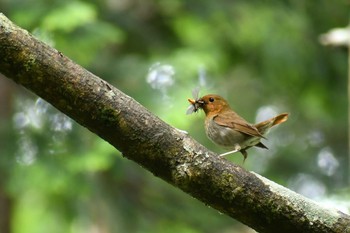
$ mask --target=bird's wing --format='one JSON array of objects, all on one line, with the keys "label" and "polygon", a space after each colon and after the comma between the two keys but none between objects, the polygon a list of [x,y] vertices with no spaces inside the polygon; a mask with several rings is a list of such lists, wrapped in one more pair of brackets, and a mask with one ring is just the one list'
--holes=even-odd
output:
[{"label": "bird's wing", "polygon": [[264,138],[264,136],[259,132],[257,128],[250,124],[237,114],[233,112],[229,111],[231,112],[221,113],[219,114],[214,117],[214,121],[218,124],[222,126],[231,128],[232,129],[251,136],[259,137]]}]

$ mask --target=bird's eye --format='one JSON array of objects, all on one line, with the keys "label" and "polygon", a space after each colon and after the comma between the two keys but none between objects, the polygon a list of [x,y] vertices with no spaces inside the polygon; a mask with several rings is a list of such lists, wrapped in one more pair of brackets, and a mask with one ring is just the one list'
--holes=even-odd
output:
[{"label": "bird's eye", "polygon": [[210,97],[209,100],[209,102],[214,102],[214,98],[212,97]]}]

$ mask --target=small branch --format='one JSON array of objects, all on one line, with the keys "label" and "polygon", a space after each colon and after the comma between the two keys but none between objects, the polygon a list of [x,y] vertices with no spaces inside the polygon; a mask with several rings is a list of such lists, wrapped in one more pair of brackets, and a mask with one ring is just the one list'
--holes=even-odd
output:
[{"label": "small branch", "polygon": [[163,122],[134,100],[106,82],[76,64],[56,50],[32,37],[29,33],[10,22],[4,15],[0,14],[0,72],[16,82],[40,96],[61,111],[120,150],[124,156],[138,163],[156,176],[181,189],[206,204],[244,223],[260,232],[316,232],[332,232],[337,233],[350,232],[350,217],[336,210],[322,208],[314,202],[303,197],[269,180],[218,157],[188,136]]}]

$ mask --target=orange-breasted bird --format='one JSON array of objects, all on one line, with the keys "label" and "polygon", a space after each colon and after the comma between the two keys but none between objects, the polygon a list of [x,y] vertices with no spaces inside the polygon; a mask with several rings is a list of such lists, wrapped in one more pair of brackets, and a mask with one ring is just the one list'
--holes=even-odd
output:
[{"label": "orange-breasted bird", "polygon": [[205,124],[205,128],[206,134],[211,141],[218,145],[231,150],[231,151],[222,154],[219,156],[223,156],[240,151],[244,157],[243,163],[248,155],[246,150],[253,146],[268,149],[261,141],[262,138],[266,139],[264,136],[272,126],[285,122],[288,118],[288,113],[283,113],[267,120],[256,124],[250,124],[244,119],[231,109],[227,101],[221,96],[213,94],[209,94],[200,98],[188,99],[191,104],[187,110],[187,114],[198,111],[200,108],[206,113]]}]

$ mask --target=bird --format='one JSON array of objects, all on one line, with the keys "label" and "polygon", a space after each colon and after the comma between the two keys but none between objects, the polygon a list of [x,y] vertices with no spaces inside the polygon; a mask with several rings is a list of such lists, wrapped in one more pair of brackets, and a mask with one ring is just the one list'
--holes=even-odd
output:
[{"label": "bird", "polygon": [[244,156],[243,163],[244,163],[248,156],[247,149],[255,146],[260,148],[269,149],[261,141],[261,139],[266,139],[265,135],[269,130],[272,127],[287,121],[289,114],[287,113],[282,113],[269,119],[256,124],[251,124],[232,110],[228,102],[221,96],[214,94],[209,94],[200,98],[194,97],[196,99],[187,99],[191,104],[187,110],[187,114],[195,112],[202,108],[206,116],[205,119],[205,131],[208,138],[218,146],[231,150],[218,156],[222,157],[239,151]]}]

